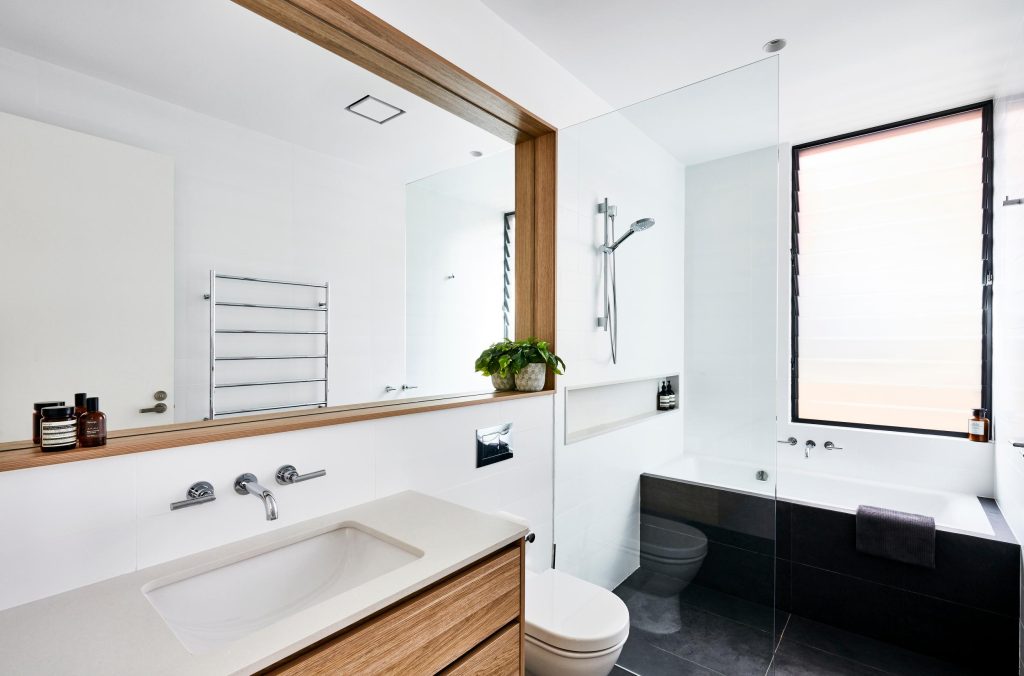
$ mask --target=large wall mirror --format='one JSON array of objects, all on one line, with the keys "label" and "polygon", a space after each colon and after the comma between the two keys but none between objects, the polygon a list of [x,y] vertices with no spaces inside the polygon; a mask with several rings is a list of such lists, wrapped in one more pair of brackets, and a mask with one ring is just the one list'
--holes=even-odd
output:
[{"label": "large wall mirror", "polygon": [[515,324],[515,149],[511,144],[228,0],[113,0],[96,4],[69,0],[7,1],[0,29],[0,303],[0,443],[28,439],[33,402],[73,399],[76,391],[99,397],[111,430],[356,404],[371,404],[490,390],[489,381],[473,372],[473,358],[482,347],[509,334]]}]

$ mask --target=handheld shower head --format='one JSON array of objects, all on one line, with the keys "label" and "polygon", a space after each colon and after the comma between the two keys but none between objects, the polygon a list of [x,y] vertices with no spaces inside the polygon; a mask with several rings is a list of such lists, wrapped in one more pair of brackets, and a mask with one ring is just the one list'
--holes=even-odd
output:
[{"label": "handheld shower head", "polygon": [[607,246],[602,247],[602,251],[609,253],[613,252],[627,239],[635,233],[651,228],[656,224],[654,218],[641,218],[631,224],[628,230],[612,244]]},{"label": "handheld shower head", "polygon": [[630,229],[637,232],[645,230],[650,228],[655,225],[655,220],[652,218],[643,218],[638,220],[631,224]]}]

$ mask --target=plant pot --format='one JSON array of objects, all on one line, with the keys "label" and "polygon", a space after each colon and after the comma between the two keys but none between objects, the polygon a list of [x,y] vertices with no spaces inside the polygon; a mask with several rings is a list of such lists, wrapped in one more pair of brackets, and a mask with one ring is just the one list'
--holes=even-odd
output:
[{"label": "plant pot", "polygon": [[492,385],[496,391],[506,391],[513,390],[515,386],[515,380],[512,375],[502,376],[493,373],[491,376]]},{"label": "plant pot", "polygon": [[530,363],[515,375],[515,384],[517,390],[525,392],[534,392],[541,391],[544,387],[546,376],[547,368],[546,364],[538,363]]}]

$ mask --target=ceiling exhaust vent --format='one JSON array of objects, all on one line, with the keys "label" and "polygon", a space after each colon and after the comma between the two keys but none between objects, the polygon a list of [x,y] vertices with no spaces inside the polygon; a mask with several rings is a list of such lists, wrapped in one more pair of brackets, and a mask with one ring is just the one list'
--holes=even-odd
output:
[{"label": "ceiling exhaust vent", "polygon": [[405,111],[369,95],[368,95],[346,107],[346,109],[355,114],[375,122],[379,124],[383,124],[403,114]]}]

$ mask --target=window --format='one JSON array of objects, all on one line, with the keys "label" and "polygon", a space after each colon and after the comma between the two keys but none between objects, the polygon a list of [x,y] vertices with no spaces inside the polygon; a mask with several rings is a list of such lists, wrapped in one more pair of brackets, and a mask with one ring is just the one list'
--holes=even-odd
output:
[{"label": "window", "polygon": [[972,408],[991,409],[992,179],[992,111],[990,102],[793,147],[792,310],[792,419],[797,422],[963,436]]}]

